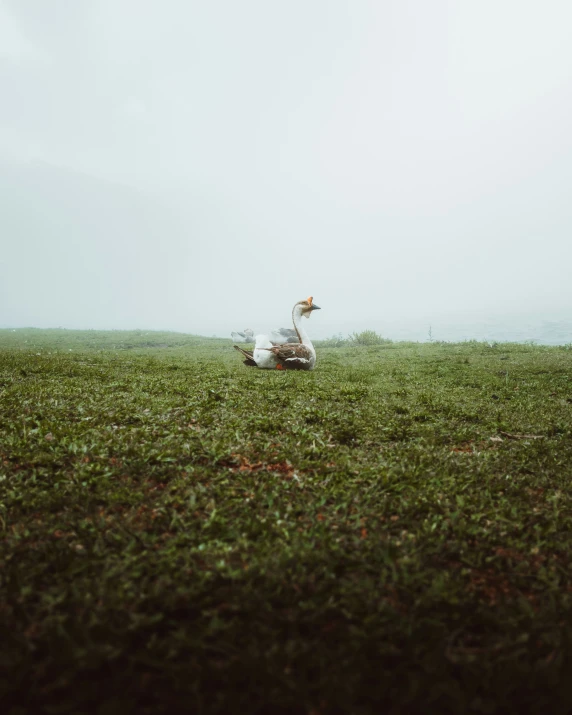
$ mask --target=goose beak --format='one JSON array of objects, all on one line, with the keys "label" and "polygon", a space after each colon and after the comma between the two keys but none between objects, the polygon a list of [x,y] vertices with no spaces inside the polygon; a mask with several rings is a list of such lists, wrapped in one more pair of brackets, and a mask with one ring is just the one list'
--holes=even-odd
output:
[{"label": "goose beak", "polygon": [[311,306],[311,310],[320,310],[321,308],[315,304],[312,304]]}]

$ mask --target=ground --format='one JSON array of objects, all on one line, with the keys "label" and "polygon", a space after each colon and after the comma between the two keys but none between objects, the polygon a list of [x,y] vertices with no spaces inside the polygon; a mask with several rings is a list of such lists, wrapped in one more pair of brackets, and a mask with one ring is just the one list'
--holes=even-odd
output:
[{"label": "ground", "polygon": [[572,350],[568,347],[473,343],[319,347],[315,372],[260,371],[244,366],[228,340],[202,339],[172,333],[0,330],[0,546],[1,692],[10,714],[63,713],[107,715],[174,712],[325,715],[339,713],[561,713],[572,711],[572,509]]}]

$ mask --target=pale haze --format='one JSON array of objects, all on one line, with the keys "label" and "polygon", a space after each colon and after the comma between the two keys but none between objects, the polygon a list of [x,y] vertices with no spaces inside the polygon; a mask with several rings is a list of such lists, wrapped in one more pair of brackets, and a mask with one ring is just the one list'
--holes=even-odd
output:
[{"label": "pale haze", "polygon": [[224,336],[251,326],[255,331],[288,325],[292,303],[311,295],[321,308],[307,328],[317,338],[371,327],[393,337],[424,338],[430,324],[436,338],[488,336],[478,326],[494,324],[510,338],[510,326],[558,325],[564,342],[572,314],[572,4],[567,0],[291,0],[287,3],[270,0],[0,0],[0,327],[36,327],[165,329]]}]

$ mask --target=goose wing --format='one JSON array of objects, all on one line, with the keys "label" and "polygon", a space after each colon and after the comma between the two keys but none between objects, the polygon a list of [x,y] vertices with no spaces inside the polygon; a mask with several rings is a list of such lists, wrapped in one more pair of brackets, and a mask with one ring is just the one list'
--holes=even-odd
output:
[{"label": "goose wing", "polygon": [[285,344],[278,344],[265,349],[273,353],[284,368],[289,369],[303,369],[310,365],[312,354],[308,347],[300,343],[287,343]]},{"label": "goose wing", "polygon": [[232,346],[243,355],[246,359],[243,361],[245,365],[250,366],[257,367],[257,363],[253,360],[253,351],[244,349],[236,345]]}]

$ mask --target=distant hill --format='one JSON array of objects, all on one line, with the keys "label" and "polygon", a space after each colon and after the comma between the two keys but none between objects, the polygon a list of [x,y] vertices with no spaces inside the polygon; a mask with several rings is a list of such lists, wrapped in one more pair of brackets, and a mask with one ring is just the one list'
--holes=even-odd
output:
[{"label": "distant hill", "polygon": [[168,331],[118,330],[103,331],[99,330],[68,330],[59,328],[51,329],[21,328],[23,329],[0,329],[0,350],[45,350],[63,351],[152,349],[175,348],[206,344],[230,347],[229,340],[224,340]]},{"label": "distant hill", "polygon": [[177,223],[172,213],[154,198],[136,189],[82,173],[42,162],[19,162],[0,160],[0,222],[3,238],[28,246],[43,247],[49,245],[53,251],[64,247],[69,250],[81,243],[85,247],[93,246],[120,249],[115,242],[118,237],[131,248],[136,249],[153,240],[162,238],[167,230],[173,230]]},{"label": "distant hill", "polygon": [[29,163],[0,160],[0,234],[2,238],[2,260],[5,274],[0,285],[0,325],[61,325],[87,327],[98,324],[113,327],[146,324],[158,324],[155,291],[164,290],[174,278],[182,278],[186,256],[184,250],[192,236],[189,228],[171,207],[162,204],[157,198],[132,188],[45,163]]}]

